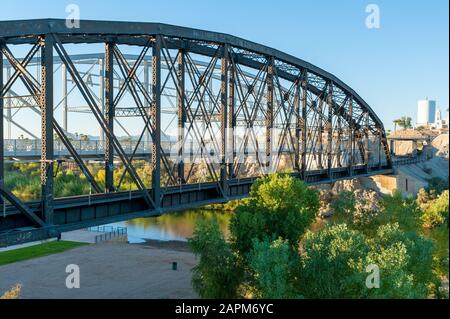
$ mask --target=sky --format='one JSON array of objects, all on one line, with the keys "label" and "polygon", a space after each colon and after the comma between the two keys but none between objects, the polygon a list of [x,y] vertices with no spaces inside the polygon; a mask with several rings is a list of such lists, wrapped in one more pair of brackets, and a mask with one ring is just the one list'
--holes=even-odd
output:
[{"label": "sky", "polygon": [[[114,20],[150,22],[159,22],[226,33],[240,37],[275,48],[307,61],[333,74],[355,90],[367,102],[383,121],[386,129],[393,129],[392,121],[402,116],[411,116],[415,122],[418,100],[428,97],[437,101],[437,105],[446,115],[449,102],[449,31],[448,0],[416,1],[398,0],[374,0],[370,1],[354,0],[318,0],[314,1],[284,0],[271,1],[257,0],[235,0],[219,1],[195,0],[147,1],[131,0],[124,1],[88,0],[59,1],[1,0],[0,20],[51,18],[67,18],[66,6],[73,3],[79,6],[81,19]],[[366,28],[366,6],[372,3],[378,5],[380,12],[380,28]]]}]

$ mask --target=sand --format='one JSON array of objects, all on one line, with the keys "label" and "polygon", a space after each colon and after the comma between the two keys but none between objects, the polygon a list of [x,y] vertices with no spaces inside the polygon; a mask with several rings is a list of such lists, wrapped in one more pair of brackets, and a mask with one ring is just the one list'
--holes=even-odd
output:
[{"label": "sand", "polygon": [[[196,298],[191,283],[191,270],[196,264],[195,256],[189,251],[185,243],[164,243],[160,245],[156,242],[134,245],[123,243],[111,243],[107,242],[85,246],[57,254],[2,266],[0,268],[0,292],[4,292],[17,283],[22,284],[21,298],[146,298]],[[68,264],[78,264],[80,271],[80,288],[67,289],[66,284],[66,278],[69,274],[65,272]],[[178,262],[177,270],[172,270],[172,262]]]}]

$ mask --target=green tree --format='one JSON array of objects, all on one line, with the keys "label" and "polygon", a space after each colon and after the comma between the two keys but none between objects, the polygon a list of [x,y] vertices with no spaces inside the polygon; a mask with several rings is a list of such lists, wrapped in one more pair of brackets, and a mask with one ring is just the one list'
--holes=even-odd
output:
[{"label": "green tree", "polygon": [[291,250],[289,243],[281,238],[271,242],[267,237],[264,241],[253,240],[253,249],[250,254],[249,263],[253,273],[255,292],[256,297],[260,298],[279,299],[295,298],[300,297],[296,292],[296,281],[295,266],[298,262],[298,255]]},{"label": "green tree", "polygon": [[425,228],[433,228],[444,224],[446,222],[448,226],[449,206],[449,192],[450,191],[446,190],[437,198],[429,202],[428,206],[424,212],[421,219]]},{"label": "green tree", "polygon": [[370,289],[369,296],[379,298],[426,298],[429,294],[429,285],[435,283],[437,279],[432,271],[433,259],[433,242],[421,236],[414,232],[408,231],[402,231],[398,223],[390,223],[379,227],[377,231],[377,235],[373,240],[371,244],[371,250],[368,255],[366,264],[374,264],[378,266],[380,270],[380,289]]},{"label": "green tree", "polygon": [[438,195],[442,193],[445,190],[449,188],[448,185],[448,180],[445,180],[439,177],[434,177],[428,180],[428,185],[425,190],[428,192],[432,192],[433,191]]},{"label": "green tree", "polygon": [[346,224],[340,224],[327,227],[315,233],[309,231],[305,236],[302,249],[301,260],[300,280],[301,294],[308,298],[359,298],[364,295],[365,289],[365,280],[366,274],[360,270],[363,263],[369,251],[369,246],[364,235],[356,230],[349,229]]},{"label": "green tree", "polygon": [[241,272],[237,267],[238,264],[235,255],[220,230],[218,221],[215,218],[209,221],[198,220],[196,224],[192,238],[189,239],[190,246],[194,254],[199,257],[199,262],[193,269],[193,276],[192,281],[194,290],[203,298],[236,298],[239,285],[241,281]]},{"label": "green tree", "polygon": [[287,174],[271,174],[257,180],[252,186],[249,199],[237,207],[236,212],[230,222],[230,230],[234,246],[242,255],[246,255],[252,248],[252,239],[262,240],[266,237],[272,238],[276,238],[280,237],[288,241],[293,248],[297,248],[299,238],[311,224],[314,220],[319,208],[319,199],[318,192],[309,188],[301,181],[294,178]]}]

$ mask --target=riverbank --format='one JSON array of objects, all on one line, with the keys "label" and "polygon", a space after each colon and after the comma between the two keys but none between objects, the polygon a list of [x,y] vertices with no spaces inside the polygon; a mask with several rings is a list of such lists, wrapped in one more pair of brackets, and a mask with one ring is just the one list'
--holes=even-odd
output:
[{"label": "riverbank", "polygon": [[[60,253],[0,266],[0,292],[6,291],[18,283],[22,285],[21,298],[51,298],[73,299],[84,298],[140,298],[197,298],[191,284],[191,270],[196,264],[196,257],[191,253],[184,250],[183,243],[149,241],[149,243],[137,244],[115,243],[103,243],[79,247]],[[80,289],[68,289],[65,284],[67,275],[66,268],[68,264],[75,264],[79,266],[80,272]],[[172,262],[178,262],[177,270],[172,270]]]}]

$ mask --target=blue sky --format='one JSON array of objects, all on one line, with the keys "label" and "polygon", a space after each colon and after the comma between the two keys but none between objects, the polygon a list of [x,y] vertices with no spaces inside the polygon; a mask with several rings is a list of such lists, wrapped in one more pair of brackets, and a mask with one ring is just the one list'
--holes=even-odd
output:
[{"label": "blue sky", "polygon": [[[280,0],[274,1],[240,0],[217,1],[195,0],[147,1],[130,0],[124,1],[88,0],[58,1],[2,0],[0,15],[0,20],[47,18],[66,18],[65,6],[71,3],[79,5],[82,19],[120,20],[129,21],[161,22],[228,33],[276,48],[312,63],[334,74],[358,92],[372,107],[384,122],[387,129],[392,128],[392,120],[404,115],[416,117],[417,100],[427,97],[437,100],[438,109],[447,110],[449,102],[449,33],[448,0],[435,0],[431,1],[381,0],[364,1],[358,0],[322,0],[314,1]],[[365,27],[366,7],[369,3],[377,4],[381,11],[381,29],[369,29]]]}]

